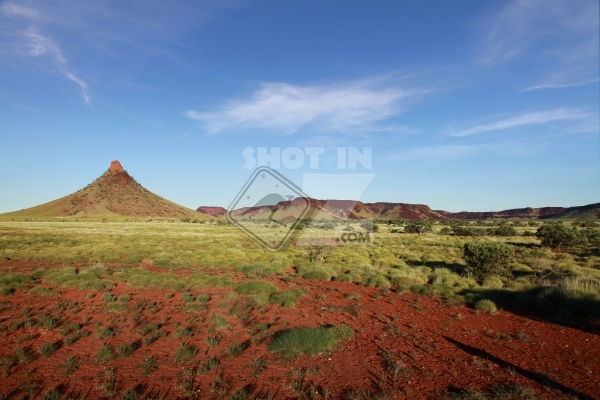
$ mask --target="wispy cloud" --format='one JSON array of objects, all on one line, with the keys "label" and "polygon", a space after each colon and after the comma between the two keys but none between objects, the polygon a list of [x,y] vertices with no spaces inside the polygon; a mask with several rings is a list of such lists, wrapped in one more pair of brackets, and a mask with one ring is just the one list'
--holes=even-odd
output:
[{"label": "wispy cloud", "polygon": [[600,79],[596,78],[597,79],[592,79],[587,81],[581,82],[576,82],[564,84],[552,83],[546,83],[534,85],[526,88],[522,89],[522,91],[528,91],[544,89],[555,89],[575,87],[588,85],[600,82]]},{"label": "wispy cloud", "polygon": [[214,134],[224,132],[253,130],[258,129],[275,131],[284,134],[291,134],[305,128],[317,131],[345,131],[349,133],[364,130],[388,130],[395,125],[381,126],[383,121],[397,116],[403,112],[409,102],[425,95],[429,91],[424,89],[404,89],[391,85],[386,80],[372,79],[371,80],[353,81],[334,84],[317,84],[301,86],[284,83],[265,83],[247,99],[235,99],[228,102],[219,109],[211,112],[202,112],[191,110],[184,112],[187,117],[201,122],[208,133]]},{"label": "wispy cloud", "polygon": [[[468,136],[486,132],[502,130],[523,126],[540,125],[561,121],[578,121],[587,120],[593,117],[592,114],[579,109],[558,108],[558,109],[534,112],[528,112],[517,115],[507,116],[500,118],[496,117],[494,121],[487,117],[468,124],[463,129],[450,128],[448,135],[457,137]],[[491,122],[482,123],[483,119]]]},{"label": "wispy cloud", "polygon": [[29,55],[36,57],[46,56],[66,78],[77,84],[80,88],[83,98],[86,103],[90,103],[90,98],[88,94],[87,85],[82,79],[75,75],[69,70],[66,59],[58,44],[49,38],[42,35],[34,28],[31,28],[23,32],[23,36],[27,39]]},{"label": "wispy cloud", "polygon": [[539,71],[542,71],[542,82],[531,86],[533,90],[576,86],[578,82],[590,81],[597,78],[599,63],[599,4],[597,0],[514,0],[507,3],[491,21],[487,21],[488,29],[485,39],[485,47],[481,59],[485,64],[494,65],[515,59],[521,59],[539,63]]},{"label": "wispy cloud", "polygon": [[43,18],[40,12],[36,9],[8,2],[0,5],[0,11],[7,15],[27,18],[33,20],[42,20]]}]

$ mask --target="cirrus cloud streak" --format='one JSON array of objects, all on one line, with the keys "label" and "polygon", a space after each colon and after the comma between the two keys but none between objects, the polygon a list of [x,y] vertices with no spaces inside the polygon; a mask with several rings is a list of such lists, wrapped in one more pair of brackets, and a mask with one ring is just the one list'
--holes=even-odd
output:
[{"label": "cirrus cloud streak", "polygon": [[416,100],[430,91],[426,89],[405,89],[386,84],[385,80],[373,79],[374,80],[354,81],[328,85],[315,84],[303,86],[284,83],[264,83],[247,99],[230,100],[218,110],[210,112],[202,112],[191,110],[184,112],[187,117],[201,122],[207,133],[214,134],[233,131],[243,131],[260,129],[280,132],[284,134],[291,134],[305,128],[317,131],[345,131],[350,132],[370,130],[379,130],[388,131],[393,124],[384,122],[402,113],[410,102]]},{"label": "cirrus cloud streak", "polygon": [[461,129],[451,128],[447,135],[457,137],[468,136],[487,132],[503,130],[524,126],[543,125],[553,122],[584,121],[588,120],[592,118],[591,114],[580,109],[558,108],[558,109],[533,112],[527,112],[517,115],[509,116],[486,123],[476,123],[466,124],[471,126]]}]

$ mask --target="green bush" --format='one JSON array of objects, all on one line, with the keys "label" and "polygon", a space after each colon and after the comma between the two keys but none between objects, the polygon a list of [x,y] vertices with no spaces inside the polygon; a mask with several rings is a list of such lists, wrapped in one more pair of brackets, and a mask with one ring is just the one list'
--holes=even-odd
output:
[{"label": "green bush", "polygon": [[246,348],[247,347],[245,343],[234,343],[227,348],[227,352],[230,357],[234,358],[240,355]]},{"label": "green bush", "polygon": [[295,328],[277,334],[273,340],[268,345],[268,349],[273,352],[283,356],[298,356],[301,354],[313,355],[331,351],[337,343],[338,340],[332,328]]},{"label": "green bush", "polygon": [[303,278],[311,280],[318,280],[327,281],[331,280],[331,274],[327,271],[323,269],[314,269],[304,272],[302,275]]},{"label": "green bush", "polygon": [[348,340],[353,338],[354,336],[354,330],[350,327],[344,324],[340,325],[332,328],[334,335],[340,340]]},{"label": "green bush", "polygon": [[391,285],[390,281],[384,276],[379,274],[372,276],[367,282],[367,286],[371,287],[384,288],[389,288]]},{"label": "green bush", "polygon": [[250,281],[248,282],[243,282],[237,285],[235,292],[239,294],[247,294],[251,295],[262,294],[269,295],[277,291],[277,286],[271,282],[259,281]]},{"label": "green bush", "polygon": [[137,343],[133,342],[122,343],[117,349],[117,353],[123,358],[127,357],[133,353],[138,347]]},{"label": "green bush", "polygon": [[304,290],[297,288],[292,289],[274,293],[270,295],[269,301],[274,304],[277,304],[284,307],[294,307],[298,301],[300,297],[305,294]]},{"label": "green bush", "polygon": [[390,278],[390,282],[394,285],[400,288],[409,288],[416,285],[421,285],[424,283],[422,279],[416,277],[402,276],[394,276]]},{"label": "green bush", "polygon": [[499,289],[503,288],[504,284],[502,280],[498,277],[494,276],[490,276],[483,279],[482,286],[489,289]]},{"label": "green bush", "polygon": [[508,225],[502,225],[494,230],[494,234],[497,236],[517,236],[518,234],[517,230],[513,227]]},{"label": "green bush", "polygon": [[430,221],[426,220],[422,220],[418,221],[412,221],[408,222],[404,228],[404,233],[419,234],[432,231],[432,224]]},{"label": "green bush", "polygon": [[463,253],[463,257],[467,264],[465,271],[471,274],[479,280],[491,275],[508,275],[509,272],[506,266],[512,258],[514,251],[512,246],[503,243],[491,242],[469,242],[464,244]]},{"label": "green bush", "polygon": [[352,282],[353,280],[352,276],[349,274],[340,274],[334,278],[335,281],[342,282]]},{"label": "green bush", "polygon": [[110,293],[104,293],[103,295],[103,299],[108,303],[112,303],[115,302],[116,298]]},{"label": "green bush", "polygon": [[211,298],[210,295],[206,294],[202,294],[197,296],[197,301],[201,303],[207,303],[210,299]]},{"label": "green bush", "polygon": [[492,300],[487,299],[483,299],[476,302],[474,306],[475,306],[475,309],[486,312],[491,313],[496,312],[497,308],[495,304]]},{"label": "green bush", "polygon": [[94,358],[94,362],[98,365],[102,365],[110,361],[114,358],[114,355],[113,351],[107,343],[104,343],[100,349],[95,353]]},{"label": "green bush", "polygon": [[32,283],[33,279],[23,273],[17,272],[8,272],[6,273],[0,273],[0,295],[7,295],[12,293],[16,290],[22,289],[26,288],[28,284]]},{"label": "green bush", "polygon": [[177,365],[181,365],[190,360],[197,354],[198,350],[195,346],[182,343],[180,347],[173,355],[173,363]]},{"label": "green bush", "polygon": [[570,228],[561,223],[552,223],[550,224],[546,224],[538,229],[536,235],[541,242],[542,246],[549,247],[554,249],[567,248],[587,243],[586,237],[574,228]]},{"label": "green bush", "polygon": [[58,345],[55,343],[43,343],[38,349],[38,351],[42,357],[47,358],[51,356],[58,348]]}]

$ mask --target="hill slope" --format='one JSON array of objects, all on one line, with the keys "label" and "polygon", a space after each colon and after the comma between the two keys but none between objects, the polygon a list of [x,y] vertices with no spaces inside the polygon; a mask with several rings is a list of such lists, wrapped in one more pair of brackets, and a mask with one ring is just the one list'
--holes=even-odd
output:
[{"label": "hill slope", "polygon": [[23,210],[2,214],[5,217],[43,218],[54,217],[74,217],[85,218],[122,216],[133,217],[180,218],[210,218],[165,199],[149,191],[142,186],[124,170],[118,161],[113,161],[109,169],[92,183],[77,192],[44,204]]}]

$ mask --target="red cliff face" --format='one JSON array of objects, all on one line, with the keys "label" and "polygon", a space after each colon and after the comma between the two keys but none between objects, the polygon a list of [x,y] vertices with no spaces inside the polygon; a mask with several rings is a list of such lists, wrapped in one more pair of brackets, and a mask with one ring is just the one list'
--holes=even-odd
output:
[{"label": "red cliff face", "polygon": [[109,170],[114,173],[119,172],[123,172],[124,170],[122,166],[119,161],[115,160],[113,161],[112,161],[110,165]]}]

